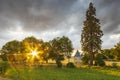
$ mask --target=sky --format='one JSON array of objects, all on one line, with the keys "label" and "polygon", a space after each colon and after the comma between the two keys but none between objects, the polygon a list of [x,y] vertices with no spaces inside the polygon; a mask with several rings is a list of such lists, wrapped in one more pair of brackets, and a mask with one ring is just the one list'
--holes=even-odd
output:
[{"label": "sky", "polygon": [[76,49],[80,49],[81,47],[80,41],[81,37],[81,31],[83,27],[83,23],[85,19],[85,14],[90,2],[92,1],[96,10],[97,18],[101,19],[100,20],[101,30],[103,30],[104,35],[102,38],[103,43],[102,44],[102,48],[111,48],[115,46],[120,40],[120,0],[0,0],[0,48],[8,42],[12,40],[23,40],[25,37],[32,36],[36,37],[38,39],[44,39],[42,40],[47,41],[51,40],[56,37],[67,36],[72,42],[74,48]]}]

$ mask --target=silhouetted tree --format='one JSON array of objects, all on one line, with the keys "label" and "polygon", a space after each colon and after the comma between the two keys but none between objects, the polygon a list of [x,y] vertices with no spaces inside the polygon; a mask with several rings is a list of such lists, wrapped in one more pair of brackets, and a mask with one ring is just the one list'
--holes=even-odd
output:
[{"label": "silhouetted tree", "polygon": [[[22,43],[16,40],[12,40],[14,41],[10,41],[8,42],[3,46],[1,52],[2,50],[3,55],[2,56],[4,60],[6,55],[6,59],[8,59],[12,62],[16,62],[15,55],[15,54],[19,54],[23,51],[23,47]],[[8,56],[7,57],[7,55],[8,55]]]},{"label": "silhouetted tree", "polygon": [[101,46],[102,42],[101,38],[103,35],[103,33],[101,29],[100,28],[100,22],[98,18],[96,18],[96,10],[94,6],[93,8],[93,3],[90,3],[89,6],[88,10],[86,12],[86,20],[84,22],[84,26],[82,30],[81,39],[82,50],[86,53],[86,52],[89,53],[90,57],[90,66],[92,66],[93,65],[94,55],[96,53],[100,50],[101,50]]},{"label": "silhouetted tree", "polygon": [[61,45],[63,49],[64,56],[66,56],[68,60],[68,62],[70,62],[71,54],[71,53],[73,50],[73,46],[71,41],[68,37],[64,36],[60,39],[60,41],[62,44]]},{"label": "silhouetted tree", "polygon": [[[42,46],[44,42],[42,41],[44,40],[40,40],[34,37],[35,36],[29,36],[31,37],[26,37],[25,40],[24,38],[22,42],[24,49],[23,53],[25,53],[26,60],[27,59],[29,55],[29,60],[27,61],[31,61],[35,62],[33,61],[39,62],[37,61],[42,61],[41,56],[43,53]],[[36,57],[35,55],[32,61],[32,59],[33,55],[30,53],[34,52],[34,51],[38,53]],[[39,55],[39,59],[38,57]]]},{"label": "silhouetted tree", "polygon": [[42,46],[43,54],[41,55],[42,59],[46,61],[46,63],[48,63],[48,59],[51,57],[49,57],[51,49],[51,46],[49,42],[44,42]]},{"label": "silhouetted tree", "polygon": [[8,54],[12,54],[21,53],[23,48],[21,47],[23,47],[21,42],[20,42],[16,40],[12,40],[14,41],[10,41],[5,44],[4,46],[3,44],[2,51],[3,53]]},{"label": "silhouetted tree", "polygon": [[39,51],[43,43],[43,40],[36,39],[34,36],[30,36],[32,37],[26,37],[22,42],[23,45],[25,50],[24,52],[27,53],[31,53],[31,51],[35,51],[33,50]]},{"label": "silhouetted tree", "polygon": [[66,54],[69,55],[67,54],[71,52],[73,48],[72,49],[72,44],[70,40],[68,40],[70,39],[64,36],[63,37],[59,37],[55,38],[51,41],[50,42],[51,48],[50,57],[54,60],[55,60],[58,67],[62,67],[62,65],[61,61],[64,60],[64,57]]}]

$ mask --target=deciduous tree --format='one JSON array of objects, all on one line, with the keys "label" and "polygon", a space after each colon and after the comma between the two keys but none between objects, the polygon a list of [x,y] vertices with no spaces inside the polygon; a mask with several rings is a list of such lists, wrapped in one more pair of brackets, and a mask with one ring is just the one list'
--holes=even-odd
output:
[{"label": "deciduous tree", "polygon": [[68,38],[64,36],[63,37],[59,37],[55,38],[51,41],[50,42],[51,48],[50,57],[54,60],[55,60],[58,67],[62,67],[62,65],[61,61],[65,59],[64,58],[67,52],[67,56],[69,52],[70,53],[71,52],[73,48],[72,49],[72,44],[69,38]]}]

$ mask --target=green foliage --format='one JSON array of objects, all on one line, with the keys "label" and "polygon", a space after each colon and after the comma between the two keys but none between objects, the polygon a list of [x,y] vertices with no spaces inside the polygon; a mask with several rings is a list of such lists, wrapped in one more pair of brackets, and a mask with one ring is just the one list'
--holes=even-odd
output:
[{"label": "green foliage", "polygon": [[[40,60],[43,61],[43,60],[46,61],[47,64],[48,59],[52,58],[50,59],[55,60],[58,67],[62,67],[62,65],[61,61],[64,60],[65,55],[68,58],[70,58],[71,54],[70,53],[72,52],[73,48],[71,40],[67,37],[63,36],[64,37],[58,37],[53,39],[52,41],[48,42],[44,42],[43,40],[39,40],[32,36],[31,37],[27,37],[21,41],[14,40],[6,43],[2,48],[1,52],[3,53],[1,54],[5,54],[1,56],[3,60],[6,60],[7,58],[12,61],[19,61],[21,60],[21,62],[25,61],[30,62],[30,61],[34,61],[34,62],[39,60],[40,62]],[[36,57],[35,55],[33,60],[33,55],[29,53],[32,53],[34,51],[38,52],[37,56]],[[17,58],[16,60],[16,58],[16,54],[20,54],[19,57],[20,55],[23,57],[18,60]],[[10,54],[12,55],[8,55],[6,59],[6,54]]]},{"label": "green foliage", "polygon": [[104,49],[103,51],[103,55],[104,55],[106,59],[111,59],[120,61],[120,42],[118,43],[116,43],[118,44],[114,46],[116,47],[109,49]]},{"label": "green foliage", "polygon": [[84,22],[84,26],[82,30],[81,38],[81,42],[82,48],[83,51],[88,53],[91,54],[90,57],[90,65],[93,65],[94,56],[93,58],[95,52],[99,52],[97,51],[101,50],[101,46],[102,42],[101,38],[103,35],[103,33],[101,29],[100,28],[100,22],[98,18],[96,16],[96,10],[93,6],[93,3],[90,3],[89,6],[88,10],[86,12],[86,20]]},{"label": "green foliage", "polygon": [[[62,37],[61,37],[59,41],[60,41],[61,44],[60,44],[62,48],[62,50],[63,52],[68,53],[72,52],[73,48],[72,42],[71,41],[68,37],[64,36]],[[67,55],[68,54],[66,54],[66,55]]]},{"label": "green foliage", "polygon": [[6,61],[0,61],[0,66],[5,67],[3,66],[8,66],[8,62]]},{"label": "green foliage", "polygon": [[0,57],[1,57],[3,61],[7,61],[7,57],[6,54],[4,54],[0,55]]},{"label": "green foliage", "polygon": [[2,48],[2,53],[7,54],[22,53],[21,52],[23,48],[22,43],[16,40],[12,40],[14,41],[7,42]]},{"label": "green foliage", "polygon": [[95,65],[101,66],[105,66],[105,63],[103,59],[103,55],[99,53],[96,53],[95,60]]},{"label": "green foliage", "polygon": [[71,58],[71,53],[73,50],[73,46],[71,41],[68,37],[64,36],[63,36],[60,41],[62,44],[60,44],[64,47],[63,48],[64,57],[65,55],[68,60],[69,63],[69,59]]},{"label": "green foliage", "polygon": [[117,44],[114,49],[114,53],[113,53],[115,57],[115,60],[119,60],[120,62],[120,42],[118,43]]},{"label": "green foliage", "polygon": [[67,63],[66,67],[69,68],[75,68],[75,67],[74,63],[70,62],[68,63]]},{"label": "green foliage", "polygon": [[70,38],[68,38],[64,36],[63,37],[59,37],[55,38],[51,41],[50,40],[51,50],[49,55],[51,59],[55,60],[58,67],[62,67],[62,65],[61,61],[64,60],[64,56],[66,56],[70,55],[70,51],[71,53],[73,49],[71,41],[68,39]]},{"label": "green foliage", "polygon": [[104,59],[114,59],[113,49],[106,49],[102,50],[102,52]]},{"label": "green foliage", "polygon": [[41,54],[42,59],[47,62],[45,63],[49,63],[48,62],[49,57],[50,59],[50,54],[51,46],[49,42],[44,42],[41,47],[43,51],[43,54]]},{"label": "green foliage", "polygon": [[89,55],[88,54],[84,54],[84,56],[82,58],[82,63],[85,64],[89,64]]},{"label": "green foliage", "polygon": [[9,66],[9,63],[6,61],[0,61],[0,71],[3,75],[5,73]]},{"label": "green foliage", "polygon": [[118,68],[118,67],[117,63],[112,62],[114,63],[112,63],[112,68]]}]

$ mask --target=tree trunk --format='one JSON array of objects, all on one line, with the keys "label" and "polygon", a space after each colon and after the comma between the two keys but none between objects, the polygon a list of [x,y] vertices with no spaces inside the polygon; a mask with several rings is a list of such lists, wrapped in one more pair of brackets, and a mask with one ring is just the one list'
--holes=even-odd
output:
[{"label": "tree trunk", "polygon": [[90,66],[93,66],[94,56],[94,54],[92,53],[90,53]]},{"label": "tree trunk", "polygon": [[46,60],[46,65],[48,62],[48,60]]},{"label": "tree trunk", "polygon": [[60,68],[62,67],[62,64],[60,60],[56,60],[57,67]]}]

